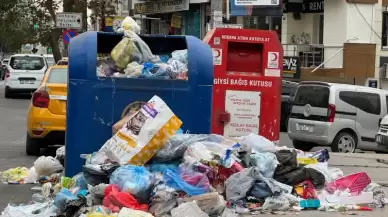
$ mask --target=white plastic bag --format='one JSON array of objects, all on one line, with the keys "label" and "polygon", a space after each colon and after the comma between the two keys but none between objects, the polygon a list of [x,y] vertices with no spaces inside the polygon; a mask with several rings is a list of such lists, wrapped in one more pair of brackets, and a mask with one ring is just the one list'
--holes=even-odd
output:
[{"label": "white plastic bag", "polygon": [[56,207],[52,204],[47,202],[45,203],[36,203],[29,205],[14,206],[8,205],[2,213],[1,217],[49,217],[56,216]]},{"label": "white plastic bag", "polygon": [[266,153],[255,153],[250,155],[250,163],[253,167],[254,166],[258,167],[263,176],[267,178],[272,178],[274,174],[275,170],[279,163],[277,160],[276,155],[272,153],[268,152],[264,152]]},{"label": "white plastic bag", "polygon": [[171,53],[172,57],[169,61],[172,60],[176,60],[187,65],[188,63],[188,56],[187,49],[183,49],[185,50],[176,50]]},{"label": "white plastic bag", "polygon": [[216,215],[218,216],[224,209],[226,205],[226,202],[223,197],[216,192],[211,192],[213,193],[207,193],[195,196],[185,198],[181,199],[183,203],[184,202],[196,201],[197,204],[200,209],[211,216]]},{"label": "white plastic bag", "polygon": [[193,202],[188,202],[181,204],[177,207],[171,210],[171,213],[172,217],[209,217],[209,215],[208,215],[200,209],[195,201],[191,201]]},{"label": "white plastic bag", "polygon": [[149,213],[139,210],[135,210],[124,207],[120,210],[120,211],[118,215],[118,217],[152,217],[154,216]]},{"label": "white plastic bag", "polygon": [[56,159],[50,156],[40,156],[34,163],[34,167],[37,175],[40,176],[49,176],[57,172],[61,172],[63,169],[63,167],[61,163]]},{"label": "white plastic bag", "polygon": [[118,29],[118,32],[123,32],[127,30],[135,32],[136,34],[140,34],[140,27],[131,17],[127,16],[122,22],[121,24],[121,28]]},{"label": "white plastic bag", "polygon": [[105,152],[110,159],[121,164],[144,165],[165,143],[171,136],[175,134],[177,130],[181,127],[182,123],[175,115],[162,99],[157,96],[154,96],[138,111],[128,121],[115,135],[104,144],[101,150]]},{"label": "white plastic bag", "polygon": [[24,179],[24,183],[26,184],[30,184],[35,183],[38,179],[39,178],[36,172],[34,167],[31,167],[28,172],[28,174]]},{"label": "white plastic bag", "polygon": [[63,146],[59,148],[56,150],[56,158],[61,158],[65,157],[65,146]]},{"label": "white plastic bag", "polygon": [[274,143],[262,136],[255,134],[252,133],[248,135],[241,137],[239,143],[240,143],[242,147],[250,147],[252,148],[252,152],[256,153],[259,152],[271,152],[273,153],[281,149],[274,144]]},{"label": "white plastic bag", "polygon": [[264,203],[262,207],[263,210],[280,210],[280,211],[289,209],[290,207],[290,203],[288,199],[288,198],[283,195],[279,195],[281,196],[276,196],[268,197],[266,198]]}]

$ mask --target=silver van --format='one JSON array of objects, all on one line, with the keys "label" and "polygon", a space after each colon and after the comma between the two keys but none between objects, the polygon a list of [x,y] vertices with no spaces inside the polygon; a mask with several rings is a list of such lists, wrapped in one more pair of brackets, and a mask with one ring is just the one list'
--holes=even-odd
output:
[{"label": "silver van", "polygon": [[388,91],[374,88],[352,85],[309,81],[307,82],[301,82],[296,92],[288,125],[288,134],[295,148],[305,151],[309,151],[316,146],[330,146],[333,152],[342,152],[353,153],[357,149],[373,151],[387,151],[379,149],[375,140],[382,119],[387,113],[387,105]]}]

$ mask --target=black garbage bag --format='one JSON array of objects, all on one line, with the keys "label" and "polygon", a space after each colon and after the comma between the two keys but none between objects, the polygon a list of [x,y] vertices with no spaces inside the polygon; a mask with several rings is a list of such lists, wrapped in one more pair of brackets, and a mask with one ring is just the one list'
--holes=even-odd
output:
[{"label": "black garbage bag", "polygon": [[121,165],[117,164],[107,163],[109,164],[97,165],[84,165],[82,169],[83,174],[86,182],[90,185],[94,186],[98,185],[102,183],[107,184],[109,184],[109,179],[111,175],[119,166]]},{"label": "black garbage bag", "polygon": [[78,199],[72,200],[68,200],[62,204],[61,203],[61,207],[58,207],[59,212],[61,212],[57,215],[60,217],[70,217],[77,216],[77,215],[82,208],[86,206],[86,203],[87,201],[85,197],[78,196]]},{"label": "black garbage bag", "polygon": [[275,154],[279,163],[275,171],[274,178],[276,181],[292,186],[296,185],[304,181],[310,180],[314,185],[315,189],[320,189],[324,187],[325,179],[324,175],[320,172],[311,168],[306,168],[302,166],[298,166],[297,159],[297,154],[295,150],[289,151],[291,150],[281,150],[275,153]]}]

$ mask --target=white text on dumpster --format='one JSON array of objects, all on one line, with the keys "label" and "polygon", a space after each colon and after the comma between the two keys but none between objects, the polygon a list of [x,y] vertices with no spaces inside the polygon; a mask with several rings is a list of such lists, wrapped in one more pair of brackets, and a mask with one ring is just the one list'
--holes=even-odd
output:
[{"label": "white text on dumpster", "polygon": [[252,80],[248,80],[239,78],[239,79],[220,78],[214,78],[214,84],[217,85],[227,85],[240,86],[244,86],[263,87],[272,87],[272,81],[266,81]]}]

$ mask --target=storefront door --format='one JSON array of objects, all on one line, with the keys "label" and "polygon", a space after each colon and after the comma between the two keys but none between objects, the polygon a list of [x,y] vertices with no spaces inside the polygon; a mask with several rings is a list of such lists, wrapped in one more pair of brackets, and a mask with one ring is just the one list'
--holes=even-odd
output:
[{"label": "storefront door", "polygon": [[190,7],[190,11],[185,12],[185,20],[184,24],[185,30],[185,35],[191,35],[196,37],[201,38],[201,34],[200,15],[200,4],[191,4]]}]

